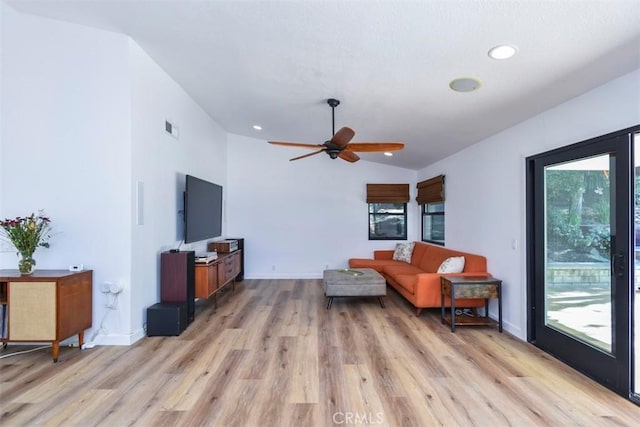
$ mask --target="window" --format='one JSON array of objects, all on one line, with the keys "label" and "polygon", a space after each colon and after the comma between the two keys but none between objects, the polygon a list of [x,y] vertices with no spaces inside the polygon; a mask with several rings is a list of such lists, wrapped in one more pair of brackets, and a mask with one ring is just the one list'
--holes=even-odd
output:
[{"label": "window", "polygon": [[369,240],[407,240],[407,203],[369,203]]},{"label": "window", "polygon": [[445,227],[444,184],[444,175],[440,175],[433,178],[417,183],[418,193],[417,199],[418,204],[422,206],[422,241],[443,245],[445,244]]},{"label": "window", "polygon": [[409,192],[409,184],[367,184],[367,195],[369,226],[369,240],[407,240],[407,203],[410,199]]},{"label": "window", "polygon": [[424,241],[444,245],[445,238],[444,221],[445,217],[444,206],[444,202],[438,202],[436,203],[430,203],[422,205],[422,241]]}]

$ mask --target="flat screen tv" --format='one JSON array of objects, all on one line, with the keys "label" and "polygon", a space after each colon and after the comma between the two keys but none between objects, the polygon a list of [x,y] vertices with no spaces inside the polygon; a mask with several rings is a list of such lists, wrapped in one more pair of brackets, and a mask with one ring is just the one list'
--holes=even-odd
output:
[{"label": "flat screen tv", "polygon": [[223,187],[218,185],[186,174],[186,182],[184,198],[184,237],[185,243],[189,243],[222,236],[222,219]]}]

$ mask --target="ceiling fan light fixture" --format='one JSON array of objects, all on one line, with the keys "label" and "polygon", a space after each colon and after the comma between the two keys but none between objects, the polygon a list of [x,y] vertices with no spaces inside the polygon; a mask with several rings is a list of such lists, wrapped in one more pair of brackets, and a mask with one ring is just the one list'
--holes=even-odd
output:
[{"label": "ceiling fan light fixture", "polygon": [[482,84],[479,79],[472,78],[468,78],[460,78],[452,80],[449,84],[449,87],[453,90],[457,92],[471,92],[476,90],[480,88]]},{"label": "ceiling fan light fixture", "polygon": [[312,144],[292,142],[271,141],[267,141],[268,143],[282,146],[293,147],[308,148],[316,150],[316,151],[289,159],[291,161],[302,159],[324,152],[332,159],[339,158],[348,162],[353,163],[361,159],[355,152],[383,152],[387,155],[391,155],[391,151],[403,149],[405,143],[392,141],[382,142],[350,142],[356,133],[351,127],[341,127],[336,133],[335,128],[335,108],[341,103],[338,99],[330,98],[326,100],[332,110],[332,137],[322,144]]},{"label": "ceiling fan light fixture", "polygon": [[332,160],[338,158],[339,155],[341,150],[337,149],[327,149],[326,151]]},{"label": "ceiling fan light fixture", "polygon": [[499,45],[492,48],[488,51],[488,55],[493,59],[500,60],[508,59],[512,57],[516,54],[517,50],[514,46],[508,45]]}]

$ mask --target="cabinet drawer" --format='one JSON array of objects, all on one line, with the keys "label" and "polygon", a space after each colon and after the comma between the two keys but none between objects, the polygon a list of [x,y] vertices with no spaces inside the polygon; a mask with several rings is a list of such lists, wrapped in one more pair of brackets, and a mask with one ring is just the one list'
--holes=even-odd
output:
[{"label": "cabinet drawer", "polygon": [[218,265],[215,263],[205,265],[197,265],[195,268],[195,298],[207,298],[217,290],[218,286]]},{"label": "cabinet drawer", "polygon": [[498,285],[492,283],[484,284],[457,284],[453,285],[447,281],[442,281],[441,286],[441,292],[448,297],[451,295],[451,286],[454,286],[454,298],[466,298],[475,299],[498,298]]}]

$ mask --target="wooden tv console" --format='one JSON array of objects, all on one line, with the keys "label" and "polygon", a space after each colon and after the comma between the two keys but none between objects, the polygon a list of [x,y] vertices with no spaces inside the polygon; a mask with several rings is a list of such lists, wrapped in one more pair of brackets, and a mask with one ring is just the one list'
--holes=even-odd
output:
[{"label": "wooden tv console", "polygon": [[32,275],[22,275],[16,270],[0,270],[0,341],[5,345],[9,342],[51,342],[53,362],[57,362],[60,342],[77,334],[80,349],[83,345],[84,331],[92,326],[92,270],[73,272],[62,270],[36,270]]},{"label": "wooden tv console", "polygon": [[[230,253],[219,253],[217,259],[207,263],[196,263],[195,270],[195,297],[205,299],[215,295],[220,291],[229,285],[234,285],[236,277],[241,273],[241,254],[242,250],[237,250]],[[217,306],[217,297],[215,301]]]}]

